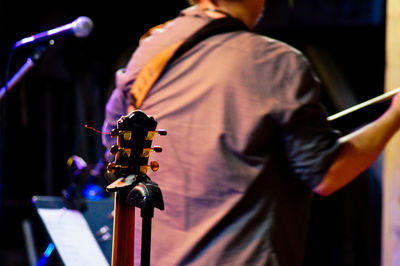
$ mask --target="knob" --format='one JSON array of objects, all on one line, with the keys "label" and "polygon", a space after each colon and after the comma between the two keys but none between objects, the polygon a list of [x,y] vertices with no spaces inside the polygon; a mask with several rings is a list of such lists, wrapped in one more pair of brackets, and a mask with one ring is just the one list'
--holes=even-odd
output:
[{"label": "knob", "polygon": [[123,135],[123,139],[127,141],[131,140],[132,136],[132,132],[130,131],[123,131],[116,128],[112,129],[114,130],[111,130],[110,134],[112,138],[116,138],[120,136],[121,135]]},{"label": "knob", "polygon": [[163,150],[161,146],[154,146],[152,150],[153,151],[157,152],[158,153],[163,151],[161,150]]},{"label": "knob", "polygon": [[164,129],[160,129],[156,132],[158,132],[158,134],[163,136],[167,135],[167,131]]},{"label": "knob", "polygon": [[156,161],[151,161],[150,163],[150,167],[154,172],[159,170],[159,163]]},{"label": "knob", "polygon": [[107,173],[114,174],[115,172],[116,166],[114,162],[110,162],[107,166]]},{"label": "knob", "polygon": [[150,156],[150,152],[154,151],[158,153],[163,151],[161,146],[155,146],[152,148],[144,148],[142,153],[141,156],[142,158],[146,158]]},{"label": "knob", "polygon": [[110,136],[113,138],[115,138],[119,136],[119,129],[115,128],[112,130],[111,129]]},{"label": "knob", "polygon": [[113,145],[110,149],[111,154],[115,154],[114,155],[119,152],[120,149],[118,145]]},{"label": "knob", "polygon": [[149,168],[153,171],[155,172],[155,171],[159,170],[159,163],[156,161],[152,161],[151,160],[150,165],[144,165],[140,166],[140,173],[145,174],[146,174],[148,168]]},{"label": "knob", "polygon": [[161,130],[153,131],[148,131],[148,133],[146,137],[145,136],[145,140],[151,140],[149,141],[153,140],[155,135],[158,134],[163,136],[167,135],[167,131],[163,129],[159,129]]}]

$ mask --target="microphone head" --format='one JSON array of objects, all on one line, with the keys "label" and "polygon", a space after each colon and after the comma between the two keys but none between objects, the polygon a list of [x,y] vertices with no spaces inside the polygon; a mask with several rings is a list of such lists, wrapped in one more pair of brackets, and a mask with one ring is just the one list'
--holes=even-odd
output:
[{"label": "microphone head", "polygon": [[74,20],[72,23],[73,32],[76,37],[82,38],[86,37],[90,34],[93,27],[93,23],[91,19],[85,16],[81,16]]},{"label": "microphone head", "polygon": [[74,156],[69,157],[67,161],[67,165],[73,178],[74,178],[84,171],[87,167],[87,163],[80,157],[76,155],[72,155]]}]

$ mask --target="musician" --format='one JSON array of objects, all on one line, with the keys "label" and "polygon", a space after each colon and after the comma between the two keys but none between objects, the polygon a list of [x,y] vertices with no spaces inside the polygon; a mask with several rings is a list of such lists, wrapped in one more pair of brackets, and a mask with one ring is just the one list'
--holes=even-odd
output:
[{"label": "musician", "polygon": [[[329,195],[349,183],[375,160],[387,142],[400,126],[400,97],[394,97],[391,106],[382,117],[350,135],[342,136],[328,124],[324,108],[319,102],[319,82],[306,58],[298,51],[284,43],[251,32],[262,13],[265,0],[197,0],[190,8],[183,10],[178,17],[143,40],[125,69],[117,73],[117,85],[106,107],[106,118],[103,131],[108,131],[116,126],[116,120],[127,111],[130,104],[129,89],[140,71],[147,62],[173,43],[185,39],[210,21],[228,16],[238,19],[246,25],[247,29],[215,35],[204,40],[174,61],[151,89],[140,107],[144,112],[155,117],[159,126],[168,130],[169,136],[155,140],[165,150],[161,155],[151,155],[161,163],[160,172],[151,177],[162,189],[166,211],[156,213],[153,222],[151,253],[151,262],[155,265],[269,265],[292,266],[301,265],[305,248],[310,201],[313,193]],[[113,142],[105,136],[104,142],[107,147]]]}]

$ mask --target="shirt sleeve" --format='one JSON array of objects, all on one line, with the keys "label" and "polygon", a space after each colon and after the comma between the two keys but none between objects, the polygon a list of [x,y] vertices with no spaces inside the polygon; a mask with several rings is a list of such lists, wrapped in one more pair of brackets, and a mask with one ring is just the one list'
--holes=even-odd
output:
[{"label": "shirt sleeve", "polygon": [[304,59],[292,76],[287,81],[288,96],[287,103],[287,108],[283,111],[286,116],[283,133],[283,138],[286,156],[288,161],[295,176],[301,180],[312,189],[321,182],[334,159],[337,151],[340,145],[338,141],[341,135],[340,132],[332,128],[327,120],[327,115],[324,107],[320,104],[319,99],[320,84],[309,64],[305,59]]},{"label": "shirt sleeve", "polygon": [[111,137],[108,133],[112,130],[117,127],[117,122],[121,116],[126,115],[128,107],[128,96],[130,87],[134,82],[136,73],[129,69],[124,69],[124,68],[117,71],[115,77],[115,88],[112,93],[106,105],[105,110],[105,118],[103,124],[102,131],[107,134],[103,134],[102,141],[103,144],[107,149],[104,156],[107,161],[112,161],[114,157],[109,151],[109,149],[112,145],[116,144],[116,139]]},{"label": "shirt sleeve", "polygon": [[103,124],[102,131],[107,134],[102,135],[102,140],[103,144],[107,149],[105,155],[105,159],[108,161],[112,160],[111,153],[107,150],[116,143],[116,139],[111,137],[108,133],[115,128],[116,128],[118,119],[125,114],[126,106],[126,102],[125,97],[121,89],[115,88],[106,105],[105,112],[105,118]]}]

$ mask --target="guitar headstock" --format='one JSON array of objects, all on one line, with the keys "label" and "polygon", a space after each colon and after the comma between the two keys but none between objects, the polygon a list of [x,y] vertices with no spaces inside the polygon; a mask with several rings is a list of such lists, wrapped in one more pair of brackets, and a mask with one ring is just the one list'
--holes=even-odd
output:
[{"label": "guitar headstock", "polygon": [[166,130],[156,130],[157,123],[153,117],[147,115],[143,112],[139,110],[135,110],[129,114],[120,118],[117,123],[117,127],[111,132],[111,136],[117,138],[117,144],[111,147],[110,152],[116,156],[114,162],[109,163],[107,167],[107,175],[112,175],[114,180],[131,176],[146,175],[148,168],[152,169],[153,171],[157,171],[159,167],[158,163],[154,161],[149,163],[149,157],[151,152],[161,152],[162,148],[158,146],[151,147],[155,134],[166,135]]}]

